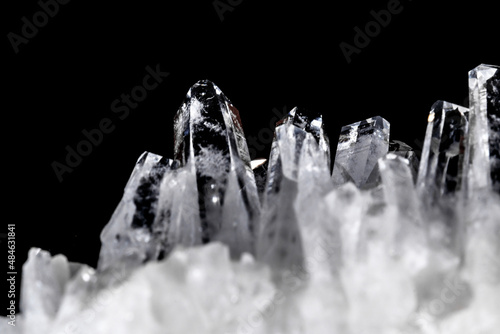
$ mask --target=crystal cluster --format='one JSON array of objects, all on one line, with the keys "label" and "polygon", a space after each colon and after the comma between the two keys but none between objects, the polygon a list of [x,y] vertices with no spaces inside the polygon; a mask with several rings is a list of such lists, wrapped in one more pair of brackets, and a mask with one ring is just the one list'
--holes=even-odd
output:
[{"label": "crystal cluster", "polygon": [[64,257],[33,248],[23,268],[21,311],[16,327],[8,326],[5,318],[0,324],[0,333],[50,334],[69,333],[219,333],[460,334],[469,333],[496,334],[500,329],[500,67],[482,64],[469,73],[470,108],[439,100],[431,108],[420,160],[411,146],[390,138],[390,123],[379,115],[342,127],[332,170],[330,175],[330,147],[320,114],[297,107],[277,123],[269,159],[251,162],[238,111],[213,82],[199,81],[190,90],[175,119],[174,160],[146,152],[139,158],[116,210],[101,235],[102,246],[97,269],[71,262]]}]

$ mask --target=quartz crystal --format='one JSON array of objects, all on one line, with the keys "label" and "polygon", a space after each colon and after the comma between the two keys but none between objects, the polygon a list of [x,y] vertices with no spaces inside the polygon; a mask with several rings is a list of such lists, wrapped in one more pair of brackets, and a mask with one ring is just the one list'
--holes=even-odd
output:
[{"label": "quartz crystal", "polygon": [[238,111],[215,84],[207,80],[201,80],[191,87],[183,104],[177,113],[174,123],[175,136],[174,149],[175,158],[192,173],[196,175],[196,179],[201,227],[201,236],[204,243],[211,241],[223,241],[234,245],[231,249],[233,255],[238,255],[245,251],[252,252],[253,237],[256,230],[260,211],[260,205],[254,177],[250,164],[250,157]]},{"label": "quartz crystal", "polygon": [[500,193],[500,67],[496,66],[482,64],[475,68],[469,72],[469,95],[471,103],[470,108],[470,127],[467,150],[467,157],[468,161],[465,167],[468,173],[468,187],[472,190],[492,188],[498,193]]},{"label": "quartz crystal", "polygon": [[[294,208],[294,204],[297,199],[300,172],[306,163],[327,169],[330,156],[328,140],[324,132],[321,115],[296,107],[277,123],[269,160],[267,181],[263,196],[263,214],[257,242],[257,258],[274,266],[287,268],[293,265],[300,265],[303,260],[302,241],[300,235],[300,229],[298,225],[298,214]],[[312,156],[307,153],[312,151],[316,153]]]},{"label": "quartz crystal", "polygon": [[389,134],[390,124],[380,116],[376,116],[371,118],[342,127],[339,139],[332,175],[333,182],[338,186],[350,181],[360,188],[369,188],[378,184],[379,175],[377,161],[387,153],[389,148]]},{"label": "quartz crystal", "polygon": [[419,176],[417,182],[417,186],[422,195],[427,198],[427,202],[436,200],[437,196],[445,194],[453,193],[460,189],[462,181],[465,138],[468,128],[468,121],[469,109],[444,101],[437,101],[432,107],[428,117],[428,124],[421,159],[421,164],[419,168]]},{"label": "quartz crystal", "polygon": [[6,318],[0,319],[1,334],[136,334],[235,333],[244,334],[292,333],[303,334],[462,334],[467,333],[498,334],[500,326],[500,199],[498,192],[499,131],[498,67],[482,65],[470,72],[470,109],[442,101],[435,102],[429,115],[420,167],[415,151],[403,142],[389,139],[389,123],[379,116],[342,127],[332,175],[330,171],[330,150],[322,115],[297,107],[277,123],[269,159],[250,161],[238,111],[214,84],[205,80],[193,85],[175,118],[174,160],[145,151],[136,163],[119,204],[101,234],[102,246],[97,269],[69,261],[62,255],[52,255],[38,248],[31,249],[23,269],[20,312],[13,327]]},{"label": "quartz crystal", "polygon": [[135,266],[151,259],[157,259],[162,250],[158,239],[160,227],[156,223],[156,216],[160,184],[163,176],[171,167],[175,167],[175,163],[171,160],[145,151],[139,158],[126,186],[123,197],[101,235],[102,246],[99,261],[99,269],[105,269],[116,265]]}]

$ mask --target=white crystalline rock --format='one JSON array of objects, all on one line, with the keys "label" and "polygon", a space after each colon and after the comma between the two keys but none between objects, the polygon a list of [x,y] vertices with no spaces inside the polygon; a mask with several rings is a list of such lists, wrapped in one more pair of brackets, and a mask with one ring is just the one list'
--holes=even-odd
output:
[{"label": "white crystalline rock", "polygon": [[[500,212],[500,198],[496,194],[488,193],[480,199],[483,203],[482,210],[480,204],[476,203],[476,209],[470,211],[468,218],[470,223],[465,246],[465,266],[463,270],[463,275],[472,288],[473,297],[467,307],[462,309],[443,320],[441,327],[442,333],[461,334],[466,328],[468,333],[497,333],[500,327],[500,226],[499,222]],[[460,287],[454,289],[452,297],[458,299],[463,292]]]},{"label": "white crystalline rock", "polygon": [[23,269],[22,302],[21,307],[23,310],[23,324],[26,331],[30,333],[38,330],[41,332],[47,331],[58,312],[64,290],[70,276],[70,269],[67,259],[62,255],[58,255],[52,258],[48,252],[37,249],[31,249],[29,253],[29,260],[24,264]]},{"label": "white crystalline rock", "polygon": [[374,249],[369,258],[364,262],[349,265],[341,272],[342,282],[348,302],[348,308],[347,321],[352,332],[357,333],[389,333],[393,330],[404,327],[417,306],[417,299],[412,278],[397,261],[391,260],[383,251],[382,245],[374,245]]},{"label": "white crystalline rock", "polygon": [[[97,272],[84,265],[72,266],[61,256],[50,257],[45,251],[33,250],[25,267],[25,272],[22,316],[15,331],[10,327],[6,333],[36,334],[81,333],[202,333],[388,333],[421,333],[460,334],[466,328],[477,329],[478,333],[495,334],[498,327],[498,310],[500,297],[499,222],[500,207],[493,198],[488,204],[494,217],[479,211],[469,218],[484,221],[472,229],[467,241],[464,267],[459,265],[459,259],[435,253],[431,259],[415,267],[409,266],[411,254],[391,251],[396,243],[390,235],[394,226],[386,220],[395,219],[389,206],[374,208],[377,201],[370,193],[360,190],[351,183],[331,192],[324,198],[329,205],[309,222],[326,226],[304,236],[304,260],[302,265],[284,273],[279,284],[273,283],[271,267],[257,262],[247,253],[239,260],[231,260],[227,246],[215,242],[201,247],[174,250],[167,259],[139,267],[130,276],[119,272]],[[336,221],[325,217],[341,210]],[[432,256],[423,252],[424,259]],[[396,221],[405,219],[403,214]]]},{"label": "white crystalline rock", "polygon": [[[493,197],[482,203],[490,209],[467,211],[466,217],[471,223],[463,260],[445,252],[431,254],[424,249],[420,255],[425,260],[412,262],[414,254],[404,251],[395,251],[398,239],[393,237],[395,224],[415,224],[402,213],[394,214],[392,205],[380,205],[378,197],[349,183],[324,195],[322,209],[314,214],[312,209],[306,212],[313,215],[303,226],[304,258],[302,264],[282,273],[282,280],[277,284],[273,278],[275,268],[255,261],[251,255],[244,254],[240,260],[231,260],[227,246],[217,243],[186,249],[174,249],[168,258],[159,262],[151,262],[138,268],[131,274],[115,271],[98,272],[84,265],[73,266],[60,256],[51,257],[45,252],[33,249],[25,268],[22,316],[14,330],[10,325],[4,333],[37,334],[88,333],[96,334],[119,333],[124,334],[147,333],[316,333],[451,334],[474,333],[496,334],[498,327],[498,315],[500,295],[500,263],[498,259],[500,240],[500,208],[498,198]],[[309,186],[299,187],[298,197],[305,201]],[[299,169],[298,179],[306,178]],[[295,201],[295,210],[302,206]],[[401,163],[399,156],[394,162]]]},{"label": "white crystalline rock", "polygon": [[[51,334],[64,333],[89,333],[98,334],[119,333],[123,334],[142,333],[199,333],[238,333],[248,327],[255,333],[265,333],[265,323],[258,320],[264,316],[266,304],[274,302],[276,290],[270,279],[270,269],[255,262],[250,255],[244,255],[239,262],[231,261],[227,247],[215,242],[203,247],[174,251],[166,261],[148,264],[142,267],[118,284],[111,286],[100,286],[101,277],[91,269],[82,267],[68,283],[67,275],[60,280],[33,282],[28,278],[24,281],[37,288],[34,295],[25,297],[31,304],[24,303],[23,333]],[[44,253],[52,264],[50,268],[40,269],[40,274],[54,274],[56,264],[60,259],[60,255],[52,258]],[[67,288],[52,295],[48,295],[64,284]],[[32,256],[28,262],[30,265],[39,261]],[[46,312],[35,312],[43,306],[47,308]],[[69,267],[63,263],[61,267],[67,271]],[[62,300],[61,307],[52,304],[58,303]],[[34,303],[46,303],[40,307]]]}]

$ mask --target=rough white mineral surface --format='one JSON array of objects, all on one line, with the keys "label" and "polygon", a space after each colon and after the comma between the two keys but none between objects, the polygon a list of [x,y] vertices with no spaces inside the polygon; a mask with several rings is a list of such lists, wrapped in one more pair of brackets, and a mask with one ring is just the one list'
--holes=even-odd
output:
[{"label": "rough white mineral surface", "polygon": [[102,247],[98,268],[72,263],[62,255],[54,256],[33,247],[23,268],[21,311],[13,328],[0,318],[0,334],[111,334],[218,333],[407,334],[500,334],[500,200],[498,182],[500,140],[499,67],[482,65],[470,72],[471,109],[440,101],[432,107],[417,178],[415,174],[416,156],[404,142],[389,142],[389,123],[378,116],[344,127],[340,140],[332,177],[329,170],[330,151],[321,116],[296,107],[277,126],[269,160],[258,164],[260,180],[265,165],[267,174],[257,190],[237,110],[214,84],[204,80],[192,87],[176,118],[176,161],[148,153],[141,156],[127,184],[123,198],[102,234]]}]

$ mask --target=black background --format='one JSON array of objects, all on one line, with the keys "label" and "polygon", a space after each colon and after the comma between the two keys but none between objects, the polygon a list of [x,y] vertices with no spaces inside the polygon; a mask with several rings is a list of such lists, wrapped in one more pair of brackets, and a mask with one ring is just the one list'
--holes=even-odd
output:
[{"label": "black background", "polygon": [[[138,156],[145,150],[171,157],[173,150],[173,117],[190,86],[200,79],[209,79],[216,83],[239,110],[246,135],[257,137],[265,132],[274,116],[273,110],[289,110],[296,105],[323,113],[333,152],[341,126],[372,116],[381,115],[391,123],[391,138],[402,140],[418,149],[425,132],[427,113],[438,98],[459,104],[467,104],[467,72],[481,63],[500,63],[498,10],[479,2],[460,2],[400,1],[403,8],[359,54],[353,54],[349,65],[338,46],[343,41],[352,45],[355,25],[363,29],[372,19],[369,11],[386,9],[389,1],[341,2],[298,1],[232,1],[234,10],[224,12],[222,21],[211,1],[139,1],[108,3],[73,0],[61,6],[57,14],[15,53],[7,37],[9,31],[20,35],[23,15],[30,20],[41,7],[35,0],[3,4],[5,19],[3,51],[6,67],[3,104],[5,198],[3,209],[4,224],[15,223],[17,234],[17,266],[19,271],[30,247],[40,247],[54,254],[63,253],[72,261],[96,265],[100,246],[99,235],[119,201],[125,184]],[[63,182],[59,182],[51,166],[54,160],[64,163],[67,145],[74,147],[84,138],[81,131],[96,128],[102,118],[111,118],[116,128],[70,173],[64,174]],[[154,69],[158,63],[161,70],[171,74],[125,119],[121,121],[109,108],[113,101],[142,82],[148,65]],[[258,152],[260,156],[267,157],[267,148]]]}]

